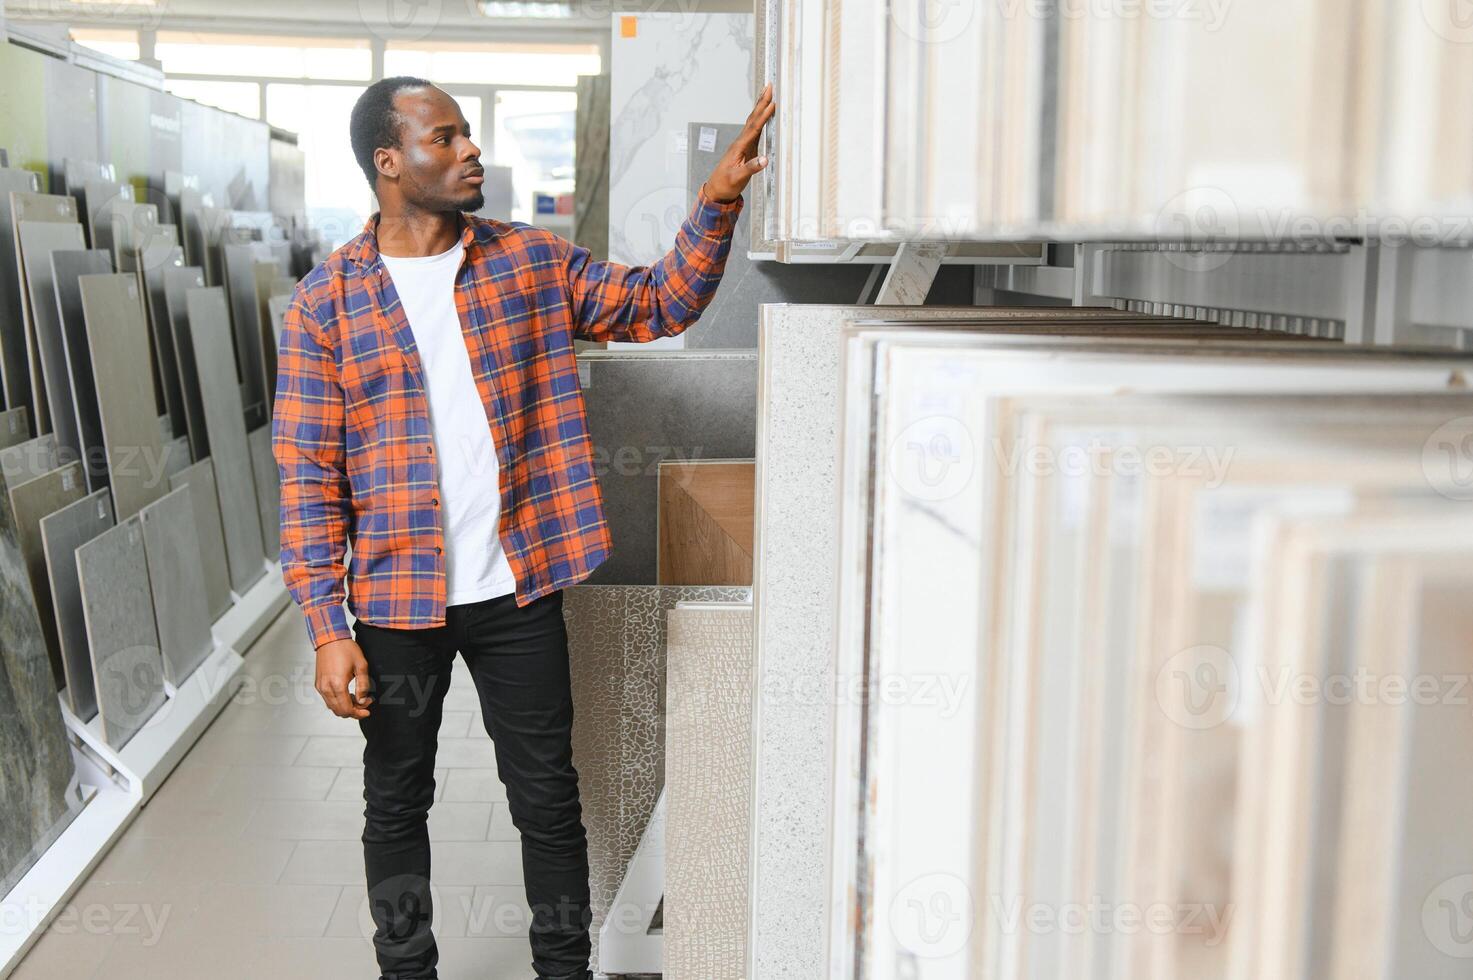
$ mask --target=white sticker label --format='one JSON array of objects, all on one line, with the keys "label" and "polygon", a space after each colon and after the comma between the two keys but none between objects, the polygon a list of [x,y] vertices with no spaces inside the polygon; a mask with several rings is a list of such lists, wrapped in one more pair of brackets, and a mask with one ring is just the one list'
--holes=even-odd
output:
[{"label": "white sticker label", "polygon": [[708,127],[702,126],[699,132],[699,142],[698,147],[701,152],[710,152],[714,150],[716,146],[717,130],[713,127]]},{"label": "white sticker label", "polygon": [[580,387],[585,389],[591,387],[591,364],[586,361],[579,361],[577,365],[580,385]]},{"label": "white sticker label", "polygon": [[63,491],[69,491],[73,489],[74,483],[73,474],[69,471],[63,473],[62,478],[62,487]]},{"label": "white sticker label", "polygon": [[100,499],[97,503],[97,517],[104,520],[107,518],[107,510],[105,502]]},{"label": "white sticker label", "polygon": [[672,152],[676,154],[688,154],[688,135],[684,133],[673,133]]},{"label": "white sticker label", "polygon": [[9,419],[9,428],[11,433],[14,434],[18,431],[18,426],[19,420],[16,415],[12,414]]}]

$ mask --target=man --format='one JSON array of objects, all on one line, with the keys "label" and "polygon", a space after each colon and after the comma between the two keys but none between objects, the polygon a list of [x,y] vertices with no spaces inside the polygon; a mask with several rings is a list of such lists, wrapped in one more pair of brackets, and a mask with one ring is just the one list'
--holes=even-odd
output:
[{"label": "man", "polygon": [[[363,845],[376,954],[384,980],[436,977],[437,950],[430,926],[430,850],[427,829],[441,709],[457,650],[474,679],[512,819],[520,834],[533,968],[544,980],[590,978],[588,847],[571,753],[572,702],[561,590],[586,578],[612,548],[595,472],[572,340],[644,341],[680,333],[696,321],[719,285],[746,184],[768,161],[754,156],[758,137],[774,111],[770,85],[703,188],[667,256],[648,268],[591,261],[589,251],[525,223],[484,220],[465,214],[483,206],[480,152],[454,99],[423,79],[398,77],[369,86],[351,113],[351,144],[381,206],[362,232],[306,277],[294,294],[282,327],[272,444],[281,475],[281,568],[316,649],[316,688],[335,715],[357,721],[365,737]],[[357,620],[350,632],[342,606],[345,598]],[[351,575],[343,562],[351,540]]]}]

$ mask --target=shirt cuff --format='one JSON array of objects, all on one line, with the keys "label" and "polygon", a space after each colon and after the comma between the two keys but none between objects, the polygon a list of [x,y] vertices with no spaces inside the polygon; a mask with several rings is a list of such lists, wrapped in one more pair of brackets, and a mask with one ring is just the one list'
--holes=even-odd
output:
[{"label": "shirt cuff", "polygon": [[336,602],[312,606],[303,610],[309,637],[314,649],[319,648],[327,643],[343,639],[352,639],[353,635],[347,623],[345,611],[342,602]]},{"label": "shirt cuff", "polygon": [[744,198],[740,193],[736,199],[729,202],[718,201],[711,196],[703,183],[698,192],[692,216],[696,227],[703,232],[716,235],[723,235],[733,229],[737,217],[744,207]]}]

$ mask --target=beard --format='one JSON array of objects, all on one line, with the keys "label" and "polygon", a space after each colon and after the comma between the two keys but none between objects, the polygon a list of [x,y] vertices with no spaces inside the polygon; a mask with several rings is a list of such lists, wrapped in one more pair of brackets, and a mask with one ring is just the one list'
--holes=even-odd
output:
[{"label": "beard", "polygon": [[460,210],[464,212],[476,212],[482,209],[485,205],[484,193],[478,190],[472,195],[467,197],[460,205]]}]

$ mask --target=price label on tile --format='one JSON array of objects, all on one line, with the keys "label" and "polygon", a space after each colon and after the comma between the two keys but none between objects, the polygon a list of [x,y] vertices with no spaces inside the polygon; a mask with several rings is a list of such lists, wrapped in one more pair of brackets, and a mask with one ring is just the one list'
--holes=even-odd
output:
[{"label": "price label on tile", "polygon": [[701,126],[699,133],[699,138],[698,147],[700,152],[709,152],[714,151],[716,146],[717,130],[713,127]]},{"label": "price label on tile", "polygon": [[586,361],[579,361],[577,365],[580,385],[580,387],[585,389],[591,387],[591,364]]},{"label": "price label on tile", "polygon": [[688,153],[688,135],[684,133],[672,133],[673,141],[672,152],[676,154],[684,154]]},{"label": "price label on tile", "polygon": [[74,486],[74,478],[70,470],[62,473],[62,491],[71,491]]}]

